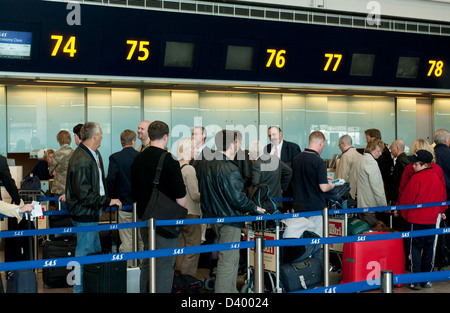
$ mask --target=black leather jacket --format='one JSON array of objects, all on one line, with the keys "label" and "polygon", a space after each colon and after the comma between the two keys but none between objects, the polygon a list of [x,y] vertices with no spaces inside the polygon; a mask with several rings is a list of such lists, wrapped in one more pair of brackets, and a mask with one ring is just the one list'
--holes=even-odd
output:
[{"label": "black leather jacket", "polygon": [[[204,218],[232,217],[243,216],[247,213],[255,212],[257,207],[251,200],[249,200],[244,192],[244,181],[241,175],[237,164],[228,158],[220,152],[216,152],[214,159],[210,161],[206,160],[202,160],[196,167],[201,197],[201,207]],[[226,223],[230,226],[243,227],[245,223]]]},{"label": "black leather jacket", "polygon": [[[66,183],[66,199],[68,212],[73,220],[81,222],[98,222],[100,217],[100,211],[108,206],[111,200],[106,195],[101,197],[100,192],[99,172],[97,163],[89,149],[81,142],[72,155],[69,162]],[[99,153],[99,159],[102,170],[102,178],[106,194],[106,183],[104,174],[102,158]]]}]

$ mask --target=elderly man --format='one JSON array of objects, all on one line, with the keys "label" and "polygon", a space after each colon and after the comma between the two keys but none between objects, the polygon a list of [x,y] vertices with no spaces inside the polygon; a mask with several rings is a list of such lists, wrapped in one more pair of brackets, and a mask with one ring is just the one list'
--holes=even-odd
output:
[{"label": "elderly man", "polygon": [[405,144],[403,140],[397,139],[392,142],[391,147],[391,155],[395,158],[394,163],[395,163],[393,172],[392,177],[393,175],[393,188],[394,186],[393,195],[393,201],[397,203],[399,192],[399,188],[403,173],[406,166],[411,163],[404,151],[405,149]]},{"label": "elderly man", "polygon": [[339,140],[339,147],[342,152],[342,154],[336,167],[335,178],[341,178],[350,183],[351,190],[350,192],[352,197],[355,199],[356,193],[356,186],[353,173],[355,166],[359,159],[362,156],[356,149],[352,144],[352,138],[348,135],[342,135]]},{"label": "elderly man", "polygon": [[450,200],[450,132],[445,129],[438,129],[434,134],[433,139],[436,144],[434,149],[436,158],[436,163],[442,168],[444,175],[446,186],[447,200]]},{"label": "elderly man", "polygon": [[[117,205],[120,209],[122,205],[119,199],[111,199],[107,196],[106,189],[106,183],[103,166],[102,158],[98,151],[102,140],[102,130],[99,124],[94,122],[87,122],[81,129],[81,142],[70,158],[68,166],[66,185],[66,194],[67,208],[73,224],[76,227],[98,225],[102,210],[107,207]],[[98,232],[77,232],[77,240],[76,257],[83,256],[101,251],[101,246]],[[74,292],[78,293],[83,291],[82,278],[82,269],[75,274]]]},{"label": "elderly man", "polygon": [[290,166],[295,156],[301,152],[299,145],[295,143],[283,140],[283,133],[280,127],[276,126],[270,126],[268,129],[268,136],[271,142],[270,144],[265,147],[265,151],[270,154],[276,156],[282,160],[285,163]]}]

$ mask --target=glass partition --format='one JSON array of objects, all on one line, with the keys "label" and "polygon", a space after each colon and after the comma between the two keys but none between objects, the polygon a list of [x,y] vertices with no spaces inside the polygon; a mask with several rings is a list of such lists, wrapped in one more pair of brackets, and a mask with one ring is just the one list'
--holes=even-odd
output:
[{"label": "glass partition", "polygon": [[13,86],[8,88],[7,96],[8,132],[8,152],[21,153],[28,153],[33,150],[43,149],[47,147],[47,92],[45,87],[19,87]]},{"label": "glass partition", "polygon": [[6,109],[6,87],[4,86],[0,86],[0,155],[7,156],[7,125],[6,120],[7,122]]},{"label": "glass partition", "polygon": [[433,105],[434,127],[434,131],[438,130],[439,129],[446,129],[450,131],[450,99],[434,99]]},{"label": "glass partition", "polygon": [[56,137],[60,130],[67,130],[71,135],[72,140],[71,144],[72,148],[76,148],[75,141],[73,135],[73,127],[80,123],[84,123],[84,110],[85,106],[84,93],[84,89],[80,88],[47,88],[47,147],[56,150],[60,149],[59,143],[57,142]]}]

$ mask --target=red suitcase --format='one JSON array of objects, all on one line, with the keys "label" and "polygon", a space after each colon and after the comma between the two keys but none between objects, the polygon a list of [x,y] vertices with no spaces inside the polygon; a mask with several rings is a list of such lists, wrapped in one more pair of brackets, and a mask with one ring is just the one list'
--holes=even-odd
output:
[{"label": "red suitcase", "polygon": [[[342,283],[347,283],[366,280],[372,280],[380,277],[380,270],[392,270],[396,275],[405,273],[405,260],[403,239],[393,239],[389,240],[366,241],[360,242],[344,243],[342,258]],[[358,236],[367,236],[379,234],[384,234],[384,232],[371,232],[369,233],[364,233]]]}]

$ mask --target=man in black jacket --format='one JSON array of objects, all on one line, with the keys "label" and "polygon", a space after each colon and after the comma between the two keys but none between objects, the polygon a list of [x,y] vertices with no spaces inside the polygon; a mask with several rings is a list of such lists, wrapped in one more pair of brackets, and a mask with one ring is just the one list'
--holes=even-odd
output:
[{"label": "man in black jacket", "polygon": [[[135,148],[136,140],[136,133],[129,129],[125,129],[120,136],[122,150],[112,154],[109,158],[108,174],[106,178],[108,194],[111,198],[117,198],[122,202],[124,209],[118,211],[118,219],[119,223],[132,223],[132,205],[134,201],[131,192],[131,165],[134,159],[139,153]],[[119,249],[120,252],[132,252],[132,231],[131,227],[126,229],[120,229],[119,234],[121,243]],[[131,260],[127,262],[131,265]],[[125,210],[125,206],[129,207]]]},{"label": "man in black jacket", "polygon": [[[215,141],[217,149],[213,161],[202,160],[198,166],[199,176],[199,186],[201,197],[201,206],[204,218],[209,218],[232,217],[243,216],[247,213],[266,212],[261,208],[256,206],[253,202],[248,199],[243,191],[244,187],[244,181],[239,171],[237,164],[233,162],[237,149],[237,134],[232,131],[224,130],[216,134]],[[236,282],[239,259],[239,250],[227,250],[219,252],[216,276],[215,293],[237,293]],[[218,237],[219,243],[240,242],[241,227],[244,228],[244,223],[238,223],[217,224],[213,224],[213,229]]]},{"label": "man in black jacket", "polygon": [[[70,216],[75,227],[98,225],[102,210],[108,206],[112,206],[116,205],[120,209],[122,205],[119,199],[111,199],[107,196],[106,187],[106,183],[101,155],[97,150],[100,147],[102,139],[102,131],[100,125],[94,122],[88,122],[81,128],[81,139],[82,141],[72,155],[69,161],[66,183],[66,196],[67,208]],[[83,256],[101,251],[100,239],[98,232],[77,232],[77,240],[76,257]],[[82,277],[82,267],[80,271],[75,273],[74,290],[75,293],[83,292]]]},{"label": "man in black jacket", "polygon": [[[150,140],[150,146],[136,156],[131,166],[131,192],[136,202],[138,219],[142,219],[151,196],[154,185],[153,183],[156,175],[156,171],[160,157],[166,151],[169,138],[169,128],[167,124],[161,121],[153,121],[148,128],[148,133]],[[165,156],[161,171],[161,174],[158,186],[158,190],[166,196],[184,207],[186,203],[186,187],[183,180],[179,163],[169,152]],[[175,255],[171,256],[156,258],[156,293],[170,293],[172,290],[174,271]],[[179,237],[173,238],[167,238],[156,231],[156,249],[160,249],[175,248],[179,246]],[[149,293],[149,259],[144,259],[141,266],[140,287],[141,293]],[[145,251],[149,249],[148,231],[148,227],[141,227],[140,232]]]}]

